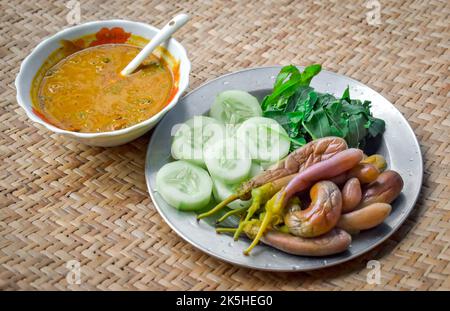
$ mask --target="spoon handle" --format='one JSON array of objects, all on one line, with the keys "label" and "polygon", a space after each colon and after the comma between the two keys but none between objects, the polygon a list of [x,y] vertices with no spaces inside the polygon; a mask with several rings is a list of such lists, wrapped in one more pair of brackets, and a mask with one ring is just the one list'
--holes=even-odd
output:
[{"label": "spoon handle", "polygon": [[162,28],[141,51],[121,72],[122,76],[126,76],[130,74],[151,54],[155,48],[165,41],[175,32],[181,27],[189,20],[189,16],[186,14],[178,14]]}]

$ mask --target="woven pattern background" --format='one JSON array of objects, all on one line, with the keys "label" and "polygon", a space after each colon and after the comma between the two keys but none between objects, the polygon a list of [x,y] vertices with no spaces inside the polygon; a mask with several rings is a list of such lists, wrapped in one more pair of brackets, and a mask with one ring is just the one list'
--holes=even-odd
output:
[{"label": "woven pattern background", "polygon": [[[373,9],[365,6],[375,1],[332,0],[328,1],[212,1],[80,0],[81,22],[103,19],[120,18],[146,22],[160,26],[171,16],[182,11],[192,15],[192,20],[174,36],[187,48],[192,64],[191,89],[210,79],[226,73],[253,66],[322,63],[325,69],[347,75],[368,85],[387,97],[408,119],[420,141],[425,163],[424,183],[419,200],[411,216],[394,236],[372,251],[352,261],[332,268],[305,273],[268,273],[236,267],[207,256],[182,240],[166,225],[153,206],[148,194],[144,178],[144,158],[150,133],[125,146],[113,148],[95,148],[68,141],[30,123],[15,99],[14,80],[22,60],[44,38],[67,26],[68,1],[34,1],[0,0],[0,214],[0,290],[35,289],[139,290],[144,289],[219,290],[240,289],[244,290],[399,289],[450,289],[450,103],[449,99],[450,85],[450,3],[446,0],[379,1],[381,8],[381,25],[369,25],[365,15]],[[77,259],[81,264],[81,285],[69,285],[66,280],[67,271],[66,262]],[[368,285],[366,264],[372,258],[381,262],[381,284]]]}]

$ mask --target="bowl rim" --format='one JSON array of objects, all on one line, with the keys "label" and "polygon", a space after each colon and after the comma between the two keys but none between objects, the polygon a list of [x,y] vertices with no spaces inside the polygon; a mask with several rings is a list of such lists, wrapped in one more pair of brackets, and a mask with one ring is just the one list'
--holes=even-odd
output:
[{"label": "bowl rim", "polygon": [[[32,103],[29,105],[26,104],[27,100],[24,97],[24,91],[21,85],[25,75],[24,70],[32,61],[32,56],[38,52],[45,49],[50,42],[56,39],[61,39],[80,29],[92,26],[99,26],[111,24],[136,25],[155,31],[160,31],[157,27],[142,22],[119,19],[111,19],[109,20],[102,20],[92,21],[69,27],[63,29],[44,39],[38,44],[33,49],[22,62],[14,83],[16,90],[16,99],[18,103],[25,111],[29,119],[42,125],[49,130],[56,133],[81,138],[92,138],[116,136],[128,133],[145,127],[158,120],[168,111],[174,107],[189,85],[189,77],[191,69],[191,64],[186,51],[182,44],[172,37],[169,40],[170,43],[174,44],[181,54],[179,61],[185,64],[187,70],[183,73],[186,77],[184,84],[179,84],[177,92],[168,104],[164,108],[154,115],[144,121],[122,129],[112,131],[104,132],[85,133],[65,130],[57,127],[43,120],[33,112]],[[180,79],[182,75],[180,65]],[[109,27],[116,27],[114,25]]]}]

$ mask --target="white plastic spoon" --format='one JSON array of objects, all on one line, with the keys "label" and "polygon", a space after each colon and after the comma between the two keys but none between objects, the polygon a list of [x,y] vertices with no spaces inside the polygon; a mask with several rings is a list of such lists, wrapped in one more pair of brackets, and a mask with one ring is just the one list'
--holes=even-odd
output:
[{"label": "white plastic spoon", "polygon": [[134,59],[121,71],[122,76],[126,76],[130,74],[152,53],[155,48],[165,41],[175,32],[181,27],[189,20],[189,17],[186,13],[177,15],[159,31]]}]

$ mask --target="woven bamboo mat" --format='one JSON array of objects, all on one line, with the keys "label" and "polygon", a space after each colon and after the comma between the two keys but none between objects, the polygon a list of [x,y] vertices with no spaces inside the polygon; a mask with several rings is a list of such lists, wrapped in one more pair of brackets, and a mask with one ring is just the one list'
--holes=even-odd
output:
[{"label": "woven bamboo mat", "polygon": [[[252,66],[321,63],[326,69],[350,76],[372,87],[393,102],[409,121],[420,141],[425,163],[424,185],[417,205],[407,221],[393,237],[374,250],[350,262],[332,268],[306,273],[269,273],[239,268],[207,256],[182,240],[166,225],[154,208],[147,192],[144,176],[144,160],[149,134],[125,146],[107,149],[90,147],[65,140],[31,124],[16,102],[13,83],[21,61],[41,39],[67,26],[68,1],[36,1],[0,0],[0,91],[0,289],[47,289],[128,290],[145,289],[218,290],[241,289],[245,290],[400,289],[450,289],[450,148],[449,85],[450,45],[450,3],[446,0],[379,1],[381,10],[380,25],[369,25],[366,15],[374,1],[182,1],[104,0],[94,1],[80,0],[81,22],[102,19],[123,18],[161,25],[170,16],[181,11],[189,13],[194,19],[175,36],[187,47],[192,64],[191,88],[220,75]],[[366,283],[367,261],[377,259],[381,265],[381,285]],[[66,278],[69,260],[78,260],[81,266],[81,285],[68,285]]]}]

